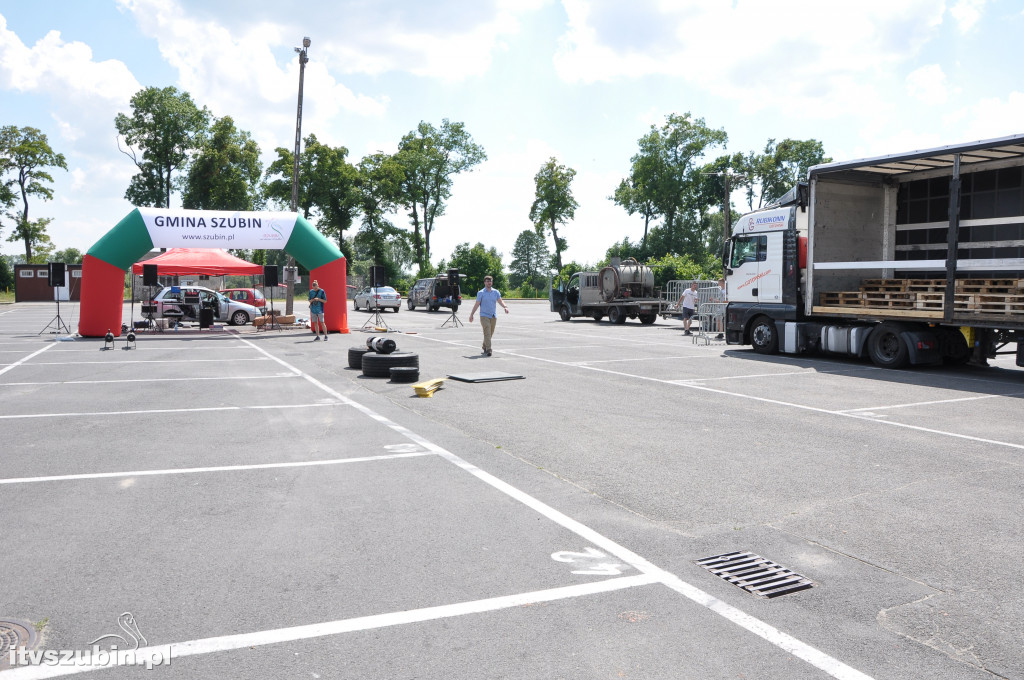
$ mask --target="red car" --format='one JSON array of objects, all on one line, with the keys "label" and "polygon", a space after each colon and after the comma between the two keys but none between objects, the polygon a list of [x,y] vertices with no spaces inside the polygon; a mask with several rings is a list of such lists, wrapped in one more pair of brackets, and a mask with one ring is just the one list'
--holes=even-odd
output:
[{"label": "red car", "polygon": [[248,304],[259,309],[261,313],[265,314],[268,303],[262,291],[255,288],[241,288],[237,289],[225,289],[220,292],[231,300]]}]

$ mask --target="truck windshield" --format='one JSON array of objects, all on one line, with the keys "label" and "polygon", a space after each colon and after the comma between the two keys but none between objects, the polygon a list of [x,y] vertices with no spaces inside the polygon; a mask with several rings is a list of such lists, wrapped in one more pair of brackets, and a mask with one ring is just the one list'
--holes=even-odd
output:
[{"label": "truck windshield", "polygon": [[745,263],[763,261],[767,259],[767,235],[753,235],[751,236],[739,236],[734,239],[732,254],[731,267],[736,268],[740,267]]}]

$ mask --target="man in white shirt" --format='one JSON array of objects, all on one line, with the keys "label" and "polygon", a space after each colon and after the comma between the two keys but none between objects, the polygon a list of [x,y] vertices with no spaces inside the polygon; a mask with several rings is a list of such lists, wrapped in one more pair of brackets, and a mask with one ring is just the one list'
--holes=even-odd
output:
[{"label": "man in white shirt", "polygon": [[676,305],[681,307],[683,311],[684,327],[684,335],[691,335],[690,326],[692,321],[692,317],[696,314],[698,297],[697,294],[697,281],[693,281],[690,288],[685,290]]}]

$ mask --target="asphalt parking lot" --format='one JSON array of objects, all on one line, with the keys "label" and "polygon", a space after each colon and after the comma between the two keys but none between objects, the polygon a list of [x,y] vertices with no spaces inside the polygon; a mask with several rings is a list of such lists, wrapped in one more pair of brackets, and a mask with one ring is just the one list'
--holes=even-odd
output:
[{"label": "asphalt parking lot", "polygon": [[[433,398],[417,398],[409,385],[365,377],[347,366],[347,348],[364,344],[371,314],[349,311],[350,334],[315,343],[307,330],[140,333],[135,349],[105,349],[103,340],[39,334],[55,312],[50,304],[0,305],[0,494],[7,519],[0,559],[0,618],[37,624],[41,650],[88,650],[95,639],[118,633],[122,649],[171,650],[173,659],[148,672],[170,678],[1024,678],[1022,474],[1024,372],[1002,356],[991,367],[885,371],[855,360],[758,356],[749,349],[694,343],[675,321],[617,326],[585,320],[562,322],[543,303],[514,301],[498,321],[492,358],[480,355],[480,328],[460,309],[461,326],[441,328],[446,312],[381,313],[400,349],[419,353],[422,379],[489,370],[521,375],[525,379],[475,384],[450,381]],[[735,551],[753,552],[808,578],[815,587],[770,599],[756,597],[700,567],[696,560]],[[82,667],[40,664],[0,671],[0,678],[54,677],[87,669],[102,677],[129,677],[144,670],[92,662]],[[75,305],[61,305],[64,319],[75,328]]]}]

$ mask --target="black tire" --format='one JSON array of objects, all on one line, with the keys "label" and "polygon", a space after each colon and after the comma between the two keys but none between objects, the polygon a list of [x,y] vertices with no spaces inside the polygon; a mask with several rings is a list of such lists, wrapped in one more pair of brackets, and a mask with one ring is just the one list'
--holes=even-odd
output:
[{"label": "black tire", "polygon": [[419,381],[419,368],[410,366],[397,366],[389,368],[389,375],[392,383],[414,383]]},{"label": "black tire", "polygon": [[592,314],[592,318],[596,321],[594,322],[600,322],[604,318],[604,314],[600,312],[596,312]]},{"label": "black tire", "polygon": [[348,367],[355,369],[362,369],[362,358],[365,353],[372,351],[365,347],[360,347],[350,347],[348,351]]},{"label": "black tire", "polygon": [[393,312],[396,313],[396,314],[400,312],[400,305],[393,308]]},{"label": "black tire", "polygon": [[639,315],[640,324],[646,325],[650,325],[654,324],[657,318],[657,314],[653,313],[643,313]]},{"label": "black tire", "polygon": [[359,308],[356,300],[354,298],[353,301],[353,310],[355,311],[359,311]]},{"label": "black tire", "polygon": [[415,305],[411,299],[412,298],[408,299],[407,300],[407,307],[410,311],[414,311],[415,309]]},{"label": "black tire", "polygon": [[625,323],[627,319],[627,315],[624,309],[619,306],[613,306],[608,309],[608,319],[610,323],[617,325],[621,325]]},{"label": "black tire", "polygon": [[562,321],[570,321],[571,315],[569,309],[566,305],[562,305],[559,309],[559,316]]},{"label": "black tire", "polygon": [[248,324],[249,320],[249,315],[245,312],[240,310],[231,314],[230,319],[230,325],[234,325],[239,326]]},{"label": "black tire", "polygon": [[907,365],[909,361],[909,350],[900,335],[899,328],[883,323],[873,330],[868,340],[868,354],[875,365],[885,368],[901,368]]},{"label": "black tire", "polygon": [[429,305],[428,307],[429,311],[433,312],[437,312],[441,306],[437,305]]},{"label": "black tire", "polygon": [[777,328],[774,322],[767,317],[762,316],[756,318],[750,328],[750,337],[751,343],[755,351],[761,354],[769,355],[778,353],[779,343]]},{"label": "black tire", "polygon": [[365,353],[362,358],[362,371],[364,376],[371,377],[389,377],[391,367],[419,367],[419,359],[418,354],[410,352],[396,352],[391,354]]}]

